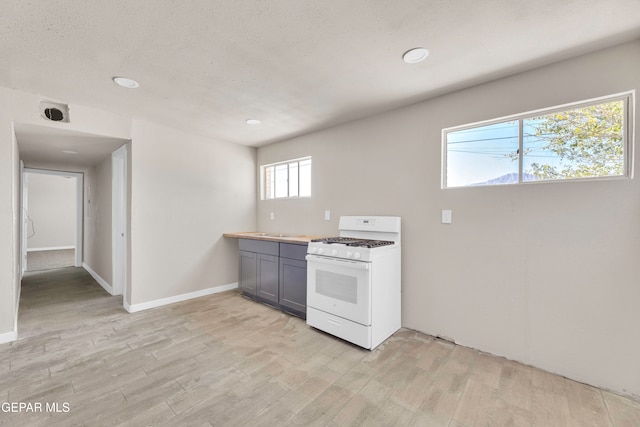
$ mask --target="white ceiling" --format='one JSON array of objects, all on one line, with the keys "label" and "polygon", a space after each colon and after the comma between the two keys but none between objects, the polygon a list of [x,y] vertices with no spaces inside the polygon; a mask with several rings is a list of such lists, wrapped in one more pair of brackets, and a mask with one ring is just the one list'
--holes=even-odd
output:
[{"label": "white ceiling", "polygon": [[[164,124],[225,141],[257,146],[344,122],[375,112],[408,104],[447,92],[640,37],[640,0],[412,0],[390,1],[362,0],[82,0],[3,0],[0,22],[0,85],[43,95],[47,99],[96,107]],[[400,59],[403,52],[419,45],[431,50],[426,62],[408,66]],[[140,88],[133,90],[118,87],[110,80],[114,76],[126,76],[140,81]],[[263,120],[259,127],[245,124],[247,117]]]},{"label": "white ceiling", "polygon": [[[14,128],[20,152],[20,156],[26,167],[74,172],[81,172],[102,162],[114,151],[128,141],[126,140],[99,136],[81,132],[32,125],[14,124]],[[76,153],[66,153],[62,151],[75,151]]]}]

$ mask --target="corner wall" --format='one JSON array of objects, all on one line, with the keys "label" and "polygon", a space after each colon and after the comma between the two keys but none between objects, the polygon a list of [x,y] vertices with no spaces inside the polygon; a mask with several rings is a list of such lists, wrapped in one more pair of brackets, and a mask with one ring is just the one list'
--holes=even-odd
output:
[{"label": "corner wall", "polygon": [[237,240],[223,238],[222,233],[240,230],[251,230],[255,228],[255,149],[230,143],[219,142],[147,122],[135,120],[134,124],[130,158],[131,166],[131,283],[130,304],[134,307],[148,307],[156,301],[237,283]]},{"label": "corner wall", "polygon": [[[308,199],[258,201],[258,230],[264,231],[331,235],[337,233],[339,215],[398,215],[402,217],[403,326],[450,339],[460,344],[513,359],[587,383],[633,395],[640,395],[640,298],[638,250],[640,239],[640,180],[632,179],[534,184],[530,185],[441,189],[441,129],[640,88],[640,40],[432,99],[406,108],[268,146],[258,148],[258,165],[311,155],[313,159],[312,184],[313,197]],[[441,209],[453,210],[453,224],[441,224]],[[332,221],[322,220],[326,209],[332,212]],[[635,165],[640,160],[636,136]],[[269,220],[269,212],[275,212],[275,220]]]}]

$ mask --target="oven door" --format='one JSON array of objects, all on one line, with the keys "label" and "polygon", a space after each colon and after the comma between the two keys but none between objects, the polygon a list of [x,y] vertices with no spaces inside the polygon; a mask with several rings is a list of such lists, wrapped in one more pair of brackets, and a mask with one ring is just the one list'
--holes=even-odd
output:
[{"label": "oven door", "polygon": [[313,255],[307,255],[307,306],[367,326],[371,325],[371,264],[367,262],[346,260]]}]

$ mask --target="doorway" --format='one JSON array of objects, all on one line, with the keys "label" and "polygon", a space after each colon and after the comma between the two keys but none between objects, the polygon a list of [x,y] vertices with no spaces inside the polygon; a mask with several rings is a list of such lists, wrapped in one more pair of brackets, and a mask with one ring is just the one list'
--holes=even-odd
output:
[{"label": "doorway", "polygon": [[22,168],[23,217],[22,238],[22,277],[26,271],[43,270],[68,266],[82,267],[83,246],[82,206],[83,194],[83,174],[79,173],[29,168]]},{"label": "doorway", "polygon": [[[22,176],[22,236],[21,271],[23,275],[30,265],[25,259],[29,241],[28,237],[33,234],[33,219],[28,213],[32,208],[29,203],[30,172],[46,173],[73,177],[76,181],[77,196],[76,201],[76,233],[73,266],[82,268],[92,276],[95,281],[111,295],[120,295],[125,292],[127,277],[127,256],[126,251],[129,246],[127,229],[128,207],[128,186],[126,173],[128,169],[127,150],[130,140],[99,135],[78,131],[36,125],[13,123],[21,162]],[[116,225],[120,231],[118,243],[114,241],[114,231]],[[119,218],[117,225],[113,224],[112,218]],[[123,307],[127,307],[126,298],[122,303]]]}]

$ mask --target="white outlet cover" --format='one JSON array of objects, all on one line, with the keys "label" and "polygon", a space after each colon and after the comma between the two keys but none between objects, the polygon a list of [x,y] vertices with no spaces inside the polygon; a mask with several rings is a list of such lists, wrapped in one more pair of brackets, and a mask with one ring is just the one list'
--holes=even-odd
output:
[{"label": "white outlet cover", "polygon": [[445,224],[451,224],[452,222],[452,211],[450,210],[442,210],[442,223]]}]

